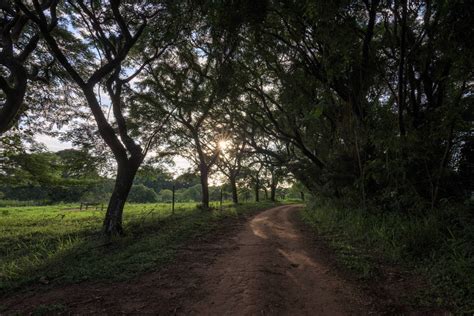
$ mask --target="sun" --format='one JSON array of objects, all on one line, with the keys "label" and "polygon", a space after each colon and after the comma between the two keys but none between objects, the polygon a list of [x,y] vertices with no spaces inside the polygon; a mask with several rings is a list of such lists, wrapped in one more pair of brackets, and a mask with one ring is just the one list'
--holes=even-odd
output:
[{"label": "sun", "polygon": [[218,141],[218,146],[219,150],[224,151],[228,148],[229,144],[229,141],[225,139],[222,139]]}]

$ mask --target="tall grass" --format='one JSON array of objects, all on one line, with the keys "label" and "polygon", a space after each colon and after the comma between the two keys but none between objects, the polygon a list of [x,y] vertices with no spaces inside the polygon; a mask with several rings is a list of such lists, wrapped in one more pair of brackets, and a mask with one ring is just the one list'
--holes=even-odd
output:
[{"label": "tall grass", "polygon": [[337,208],[326,205],[308,207],[303,214],[303,219],[317,230],[319,234],[328,238],[331,245],[335,248],[342,263],[359,274],[362,278],[371,278],[377,274],[376,263],[381,258],[386,261],[401,264],[422,274],[431,282],[431,288],[419,298],[427,303],[447,306],[458,312],[474,312],[474,223],[473,214],[466,209],[456,209],[450,208],[437,210],[423,215],[413,215],[393,213],[372,213],[364,211]]}]

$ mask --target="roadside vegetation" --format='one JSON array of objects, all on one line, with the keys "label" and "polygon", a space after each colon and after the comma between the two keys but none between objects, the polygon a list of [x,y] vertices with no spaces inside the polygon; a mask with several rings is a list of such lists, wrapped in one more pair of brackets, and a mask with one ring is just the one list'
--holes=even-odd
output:
[{"label": "roadside vegetation", "polygon": [[199,210],[196,203],[178,203],[173,215],[170,204],[125,204],[124,225],[129,233],[122,238],[104,239],[100,231],[103,219],[103,212],[93,209],[79,211],[77,204],[68,204],[51,206],[4,208],[0,210],[0,295],[17,291],[29,286],[38,285],[75,283],[88,280],[114,281],[127,279],[149,270],[154,270],[173,260],[177,248],[188,241],[205,237],[217,229],[224,219],[248,215],[271,206],[275,204],[271,202],[249,203],[235,205],[225,202],[221,210],[218,203],[211,201],[212,211]]},{"label": "roadside vegetation", "polygon": [[418,295],[411,298],[409,303],[424,306],[437,306],[447,308],[457,313],[474,313],[474,250],[473,246],[474,234],[474,214],[466,206],[459,209],[448,207],[424,214],[377,213],[332,206],[324,204],[309,205],[302,214],[303,220],[311,226],[319,236],[326,240],[329,246],[334,250],[341,265],[353,272],[363,280],[377,280],[380,275],[380,262],[397,266],[408,271],[413,275],[420,275],[430,286],[420,288]]}]

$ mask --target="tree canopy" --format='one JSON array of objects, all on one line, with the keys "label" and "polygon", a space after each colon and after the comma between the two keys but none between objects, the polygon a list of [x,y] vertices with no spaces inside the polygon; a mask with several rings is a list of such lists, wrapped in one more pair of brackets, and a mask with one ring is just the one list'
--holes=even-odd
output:
[{"label": "tree canopy", "polygon": [[[121,234],[123,206],[128,197],[135,201],[156,201],[160,191],[168,200],[173,181],[177,189],[184,182],[189,189],[199,183],[202,208],[209,208],[209,177],[221,172],[229,183],[234,203],[238,203],[238,189],[251,186],[257,201],[262,190],[270,189],[270,199],[275,200],[278,184],[293,178],[316,198],[366,210],[375,209],[388,212],[427,212],[445,203],[464,203],[472,198],[473,90],[472,3],[467,1],[384,1],[380,0],[340,1],[119,1],[2,1],[0,72],[0,126],[3,162],[0,179],[47,182],[53,179],[88,179],[102,176],[93,166],[105,161],[114,168],[115,180],[104,223],[106,234]],[[82,147],[53,154],[28,152],[23,145],[37,133],[52,133],[45,125],[32,124],[34,120],[56,124],[62,137]],[[174,181],[166,171],[150,166],[147,159],[163,160],[178,155],[186,157],[194,163],[191,172],[199,174],[199,182],[192,176],[184,175]],[[41,95],[45,102],[39,102],[35,95]]]}]

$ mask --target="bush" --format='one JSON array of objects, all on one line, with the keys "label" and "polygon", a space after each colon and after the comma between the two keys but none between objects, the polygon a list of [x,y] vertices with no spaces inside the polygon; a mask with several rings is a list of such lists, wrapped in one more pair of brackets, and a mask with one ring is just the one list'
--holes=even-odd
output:
[{"label": "bush", "polygon": [[200,201],[201,197],[201,185],[198,184],[188,188],[184,189],[180,189],[180,199],[183,201]]},{"label": "bush", "polygon": [[158,196],[154,190],[147,187],[141,184],[137,185],[133,185],[131,189],[130,193],[128,197],[128,202],[143,203],[153,203],[158,201]]},{"label": "bush", "polygon": [[171,190],[167,189],[162,189],[159,193],[159,197],[161,202],[171,202],[172,200],[172,194],[173,194]]}]

